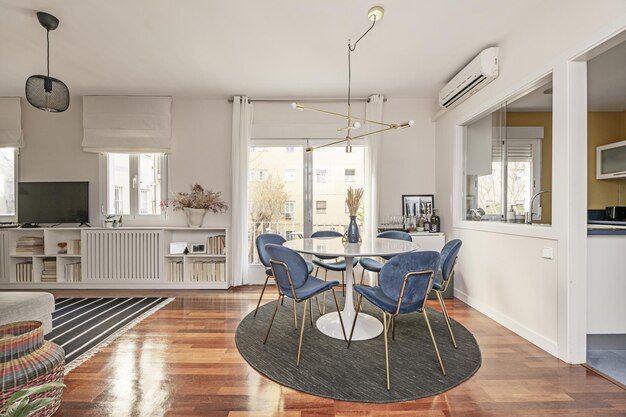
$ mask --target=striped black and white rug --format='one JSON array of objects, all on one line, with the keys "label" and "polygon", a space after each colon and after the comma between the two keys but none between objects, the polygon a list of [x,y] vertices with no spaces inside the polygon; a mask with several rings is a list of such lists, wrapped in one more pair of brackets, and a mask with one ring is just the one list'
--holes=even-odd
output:
[{"label": "striped black and white rug", "polygon": [[65,374],[69,372],[90,358],[100,350],[141,321],[173,300],[173,298],[161,297],[146,297],[144,298],[59,298],[55,300],[55,310],[53,314],[53,330],[45,336],[46,340],[54,342],[64,349],[66,357]]}]

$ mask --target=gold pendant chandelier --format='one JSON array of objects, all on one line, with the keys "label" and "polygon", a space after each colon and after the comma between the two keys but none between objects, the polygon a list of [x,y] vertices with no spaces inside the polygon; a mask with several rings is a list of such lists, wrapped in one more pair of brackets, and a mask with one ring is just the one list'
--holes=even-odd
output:
[{"label": "gold pendant chandelier", "polygon": [[[371,26],[362,34],[352,46],[351,41],[348,42],[348,83],[347,106],[347,114],[338,113],[316,108],[305,106],[296,102],[291,103],[292,108],[298,110],[308,110],[340,117],[346,119],[347,125],[336,130],[346,132],[345,138],[319,146],[309,147],[305,151],[310,152],[316,149],[335,145],[346,142],[346,153],[352,152],[352,141],[391,130],[404,129],[414,125],[413,119],[403,123],[387,123],[356,117],[352,115],[351,102],[351,53],[354,52],[359,41],[373,29],[377,21],[381,20],[384,14],[384,9],[379,6],[374,6],[368,12],[368,17],[372,22]],[[355,136],[351,135],[353,130],[357,130],[365,123],[367,123],[379,126],[379,129]]]}]

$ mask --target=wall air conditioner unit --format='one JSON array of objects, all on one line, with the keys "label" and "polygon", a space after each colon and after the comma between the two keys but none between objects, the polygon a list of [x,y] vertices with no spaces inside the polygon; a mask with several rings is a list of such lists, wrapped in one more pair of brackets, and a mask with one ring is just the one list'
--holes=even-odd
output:
[{"label": "wall air conditioner unit", "polygon": [[499,61],[498,54],[499,48],[495,47],[491,47],[484,50],[478,55],[454,77],[445,86],[439,93],[439,105],[444,108],[449,109],[454,107],[468,98],[499,76]]}]

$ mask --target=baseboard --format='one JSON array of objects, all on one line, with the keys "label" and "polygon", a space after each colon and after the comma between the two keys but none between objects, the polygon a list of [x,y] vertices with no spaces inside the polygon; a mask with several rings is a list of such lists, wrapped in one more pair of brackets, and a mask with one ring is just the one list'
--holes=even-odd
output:
[{"label": "baseboard", "polygon": [[454,296],[465,303],[497,322],[550,354],[558,358],[558,347],[557,343],[539,334],[511,318],[492,308],[484,303],[473,298],[458,289],[454,289]]}]

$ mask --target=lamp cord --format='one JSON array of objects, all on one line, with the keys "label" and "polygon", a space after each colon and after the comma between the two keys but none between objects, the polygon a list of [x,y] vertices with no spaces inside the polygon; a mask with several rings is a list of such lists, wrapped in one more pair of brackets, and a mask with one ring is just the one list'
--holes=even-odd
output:
[{"label": "lamp cord", "polygon": [[351,105],[351,52],[355,52],[358,42],[364,37],[372,30],[376,22],[376,18],[374,18],[372,24],[369,29],[362,34],[356,41],[353,46],[351,44],[349,40],[348,45],[348,68],[349,66],[348,75],[348,107],[352,106]]},{"label": "lamp cord", "polygon": [[50,57],[49,59],[50,52],[49,39],[49,35],[50,31],[48,29],[47,32],[47,75],[49,78],[49,73],[50,73],[49,69]]}]

